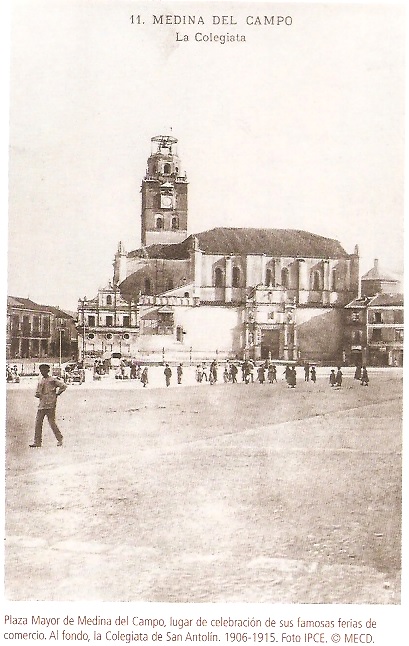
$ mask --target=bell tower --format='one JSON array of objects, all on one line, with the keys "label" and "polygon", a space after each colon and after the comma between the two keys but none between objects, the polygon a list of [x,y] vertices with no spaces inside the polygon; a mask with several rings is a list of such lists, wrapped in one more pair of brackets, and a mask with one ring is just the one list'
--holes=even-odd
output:
[{"label": "bell tower", "polygon": [[141,242],[144,247],[154,244],[168,244],[182,242],[187,236],[187,191],[188,185],[186,173],[182,174],[180,162],[177,152],[178,139],[167,135],[161,135],[151,138],[151,154],[147,161],[147,167],[146,174],[142,182]]}]

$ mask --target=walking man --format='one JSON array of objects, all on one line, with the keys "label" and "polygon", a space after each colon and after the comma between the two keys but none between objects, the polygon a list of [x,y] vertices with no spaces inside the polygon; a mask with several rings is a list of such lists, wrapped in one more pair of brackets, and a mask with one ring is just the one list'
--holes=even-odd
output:
[{"label": "walking man", "polygon": [[178,384],[182,384],[182,380],[183,370],[182,364],[180,363],[177,368],[177,382]]},{"label": "walking man", "polygon": [[170,384],[170,379],[172,375],[172,371],[168,364],[167,363],[164,371],[166,386],[168,387]]},{"label": "walking man", "polygon": [[40,448],[42,445],[42,431],[44,418],[46,416],[57,440],[57,446],[63,446],[63,437],[55,421],[56,407],[57,397],[65,391],[67,387],[63,381],[55,377],[49,376],[50,366],[46,364],[41,364],[39,368],[42,378],[39,382],[34,396],[40,400],[35,423],[34,443],[30,444],[30,448]]}]

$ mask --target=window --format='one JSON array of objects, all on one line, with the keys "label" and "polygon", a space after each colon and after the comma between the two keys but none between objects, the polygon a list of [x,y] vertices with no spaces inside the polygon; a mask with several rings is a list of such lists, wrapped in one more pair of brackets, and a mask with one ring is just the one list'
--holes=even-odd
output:
[{"label": "window", "polygon": [[221,268],[219,267],[218,267],[215,269],[214,276],[215,287],[223,287],[223,272]]},{"label": "window", "polygon": [[110,295],[108,295],[106,299],[106,304],[108,305],[112,305],[112,296]]},{"label": "window", "polygon": [[177,230],[179,227],[178,219],[177,217],[173,217],[171,223],[172,230]]},{"label": "window", "polygon": [[106,326],[110,326],[110,328],[113,324],[113,317],[109,315],[107,315],[106,318]]},{"label": "window", "polygon": [[111,333],[107,333],[106,335],[106,339],[110,340],[111,338],[112,340],[113,336]]},{"label": "window", "polygon": [[95,327],[95,316],[91,315],[89,315],[88,318],[88,326],[91,327]]},{"label": "window", "polygon": [[395,332],[395,341],[402,342],[403,342],[404,334],[404,330],[402,329],[396,329]]},{"label": "window", "polygon": [[380,328],[376,328],[372,330],[372,341],[380,341],[382,340],[382,336],[381,335],[382,331]]},{"label": "window", "polygon": [[335,269],[333,269],[332,272],[332,291],[336,291],[337,287],[337,273]]},{"label": "window", "polygon": [[125,327],[129,327],[130,325],[130,319],[129,315],[124,315],[123,318],[123,326]]},{"label": "window", "polygon": [[272,272],[270,268],[267,268],[266,271],[265,280],[265,284],[266,286],[270,286],[272,282]]},{"label": "window", "polygon": [[149,295],[151,294],[151,283],[149,278],[145,278],[144,285],[144,294]]},{"label": "window", "polygon": [[163,169],[164,174],[170,174],[171,170],[171,165],[167,163],[165,163],[164,166],[164,171]]},{"label": "window", "polygon": [[183,340],[183,329],[181,326],[177,326],[176,331],[176,339],[178,342],[182,342]]},{"label": "window", "polygon": [[317,270],[312,273],[312,290],[315,291],[319,291],[320,289],[320,282],[321,284],[320,277],[320,272]]},{"label": "window", "polygon": [[240,286],[240,268],[235,266],[234,265],[232,272],[232,286],[236,288]]},{"label": "window", "polygon": [[39,327],[40,321],[39,316],[34,316],[33,319],[33,332],[35,333],[39,333]]},{"label": "window", "polygon": [[351,315],[351,321],[354,322],[360,322],[361,319],[360,314],[359,312],[352,312]]},{"label": "window", "polygon": [[125,340],[129,340],[130,336],[129,333],[124,333],[123,335],[123,339]]},{"label": "window", "polygon": [[168,291],[172,290],[174,285],[173,283],[173,279],[171,278],[170,277],[167,281],[166,286],[166,291]]},{"label": "window", "polygon": [[184,296],[185,298],[189,298],[189,292],[184,292]]},{"label": "window", "polygon": [[382,319],[382,313],[380,312],[374,312],[374,322],[377,324],[379,324],[383,322]]},{"label": "window", "polygon": [[159,216],[156,220],[156,229],[160,230],[164,228],[164,223],[162,218],[160,217]]},{"label": "window", "polygon": [[91,340],[94,339],[95,335],[92,333],[91,333],[87,335],[87,338]]},{"label": "window", "polygon": [[394,323],[403,324],[404,320],[403,315],[403,310],[394,310],[393,313],[393,317]]},{"label": "window", "polygon": [[281,272],[281,282],[283,287],[287,289],[288,289],[289,285],[289,272],[287,268],[283,268]]}]

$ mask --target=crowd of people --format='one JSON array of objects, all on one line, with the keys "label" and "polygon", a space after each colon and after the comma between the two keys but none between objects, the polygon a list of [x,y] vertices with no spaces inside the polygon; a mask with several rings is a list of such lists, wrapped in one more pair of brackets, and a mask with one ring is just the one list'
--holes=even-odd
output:
[{"label": "crowd of people", "polygon": [[[269,359],[258,363],[251,359],[246,359],[242,361],[227,361],[221,369],[216,359],[209,363],[203,362],[196,365],[195,370],[195,379],[197,383],[207,383],[214,386],[219,380],[219,372],[223,383],[238,383],[239,379],[245,384],[256,383],[262,384],[266,383],[273,384],[278,382],[278,369],[282,368],[281,363],[278,367]],[[113,371],[115,379],[126,380],[138,380],[146,388],[149,382],[147,365],[143,367],[136,359],[127,360],[122,358],[117,366],[112,367],[106,360],[97,358],[94,362],[93,369],[93,379],[98,380]],[[297,367],[289,363],[285,367],[282,375],[289,388],[295,388],[297,384]],[[336,369],[330,369],[329,380],[330,387],[339,389],[342,387],[343,377],[342,369],[339,365]],[[311,382],[315,384],[317,380],[317,367],[306,362],[302,367],[305,382]],[[354,375],[354,379],[360,381],[362,386],[369,386],[369,378],[366,366],[357,366]],[[16,365],[12,366],[6,365],[6,381],[18,383],[19,377]],[[166,388],[171,385],[173,373],[170,363],[166,363],[163,371]],[[179,363],[175,369],[177,384],[182,385],[184,374],[183,363]]]}]

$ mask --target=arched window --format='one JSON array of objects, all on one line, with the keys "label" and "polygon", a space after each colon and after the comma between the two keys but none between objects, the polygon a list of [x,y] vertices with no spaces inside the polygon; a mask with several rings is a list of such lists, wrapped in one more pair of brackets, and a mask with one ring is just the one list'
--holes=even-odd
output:
[{"label": "arched window", "polygon": [[170,164],[166,163],[164,165],[164,174],[170,174],[171,170],[171,168]]},{"label": "arched window", "polygon": [[265,280],[265,284],[266,286],[270,286],[272,283],[272,272],[270,268],[267,268],[266,271]]},{"label": "arched window", "polygon": [[108,295],[106,299],[106,304],[108,305],[112,305],[112,296],[110,295]]},{"label": "arched window", "polygon": [[223,287],[223,272],[221,268],[219,267],[218,267],[215,269],[214,276],[215,287]]},{"label": "arched window", "polygon": [[176,165],[175,169],[175,173],[178,174],[179,173],[179,169]]},{"label": "arched window", "polygon": [[315,270],[312,275],[312,290],[314,291],[318,291],[321,289],[320,284],[321,286],[320,273],[318,270]]},{"label": "arched window", "polygon": [[164,225],[163,220],[163,218],[159,217],[156,220],[156,229],[163,229]]},{"label": "arched window", "polygon": [[236,266],[234,266],[232,272],[232,286],[236,288],[240,286],[240,268]]},{"label": "arched window", "polygon": [[286,289],[290,288],[289,287],[289,272],[287,268],[283,268],[281,272],[281,280],[282,286]]},{"label": "arched window", "polygon": [[179,228],[178,218],[173,216],[171,224],[172,230],[175,230]]},{"label": "arched window", "polygon": [[151,294],[151,283],[149,278],[145,278],[144,285],[144,294],[149,295]]}]

